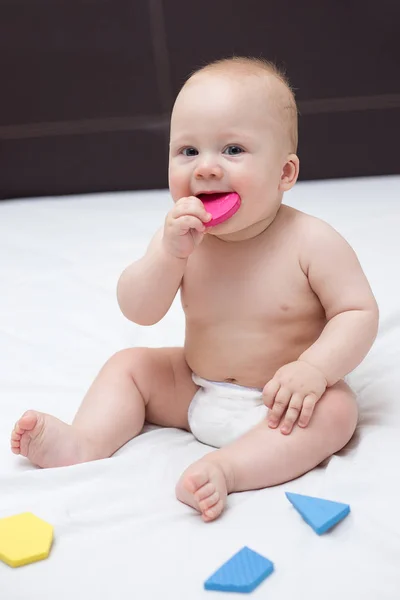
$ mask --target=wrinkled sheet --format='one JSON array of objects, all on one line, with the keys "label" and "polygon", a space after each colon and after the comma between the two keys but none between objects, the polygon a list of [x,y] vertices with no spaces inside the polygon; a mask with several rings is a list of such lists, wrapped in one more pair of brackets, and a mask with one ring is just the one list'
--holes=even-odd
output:
[{"label": "wrinkled sheet", "polygon": [[[84,394],[102,364],[116,351],[127,346],[157,346],[181,344],[185,330],[179,298],[161,323],[147,329],[128,322],[119,312],[114,291],[121,270],[144,251],[154,230],[162,223],[171,201],[167,192],[114,193],[0,202],[0,409],[0,517],[30,510],[55,526],[55,542],[49,559],[14,570],[0,562],[0,596],[6,600],[56,598],[60,600],[91,598],[102,600],[117,598],[196,600],[217,597],[217,593],[203,591],[203,581],[245,544],[275,563],[275,573],[253,593],[253,598],[325,600],[337,599],[392,600],[400,596],[400,471],[399,467],[400,445],[400,277],[398,263],[400,252],[400,176],[378,178],[299,183],[285,198],[286,203],[326,220],[348,239],[355,249],[377,297],[381,314],[379,337],[366,359],[348,378],[359,398],[360,422],[354,438],[345,449],[308,474],[288,484],[269,489],[230,495],[226,513],[216,522],[205,525],[193,510],[175,501],[174,484],[184,468],[210,450],[184,431],[147,427],[144,433],[127,444],[111,459],[60,469],[39,470],[9,451],[9,433],[16,419],[28,408],[37,408],[70,422]],[[318,537],[301,519],[283,495],[286,490],[350,503],[351,515],[327,535]]]}]

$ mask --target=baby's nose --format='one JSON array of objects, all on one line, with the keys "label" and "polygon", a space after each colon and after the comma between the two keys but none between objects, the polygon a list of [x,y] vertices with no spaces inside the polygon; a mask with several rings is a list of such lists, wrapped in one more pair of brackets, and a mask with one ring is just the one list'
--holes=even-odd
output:
[{"label": "baby's nose", "polygon": [[204,179],[208,178],[215,179],[219,179],[223,177],[223,171],[220,165],[216,162],[207,161],[203,161],[196,166],[194,174],[196,179]]}]

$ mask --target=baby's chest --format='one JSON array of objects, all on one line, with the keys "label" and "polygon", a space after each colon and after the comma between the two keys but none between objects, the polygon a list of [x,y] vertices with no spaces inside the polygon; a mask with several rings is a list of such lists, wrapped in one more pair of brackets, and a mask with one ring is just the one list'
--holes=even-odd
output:
[{"label": "baby's chest", "polygon": [[308,281],[294,256],[257,256],[253,258],[246,256],[236,256],[229,260],[223,260],[218,256],[209,261],[200,256],[195,260],[189,261],[182,284],[182,305],[188,317],[208,319],[213,316],[220,319],[257,319],[293,317],[307,310],[308,305],[314,301]]}]

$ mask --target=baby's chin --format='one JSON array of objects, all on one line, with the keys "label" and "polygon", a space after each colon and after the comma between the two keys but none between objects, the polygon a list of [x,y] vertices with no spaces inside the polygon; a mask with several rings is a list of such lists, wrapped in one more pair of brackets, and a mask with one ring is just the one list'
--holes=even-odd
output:
[{"label": "baby's chin", "polygon": [[206,231],[206,235],[212,235],[224,241],[229,241],[233,242],[238,241],[245,241],[257,236],[268,228],[274,219],[273,217],[269,217],[254,221],[249,223],[245,223],[239,219],[239,214],[235,220],[235,216],[231,219],[225,222],[209,228]]},{"label": "baby's chin", "polygon": [[211,227],[206,230],[206,235],[210,235],[226,241],[238,241],[242,239],[247,239],[247,237],[252,237],[247,235],[249,227],[239,223],[234,224],[227,221]]},{"label": "baby's chin", "polygon": [[221,223],[214,225],[209,226],[206,230],[205,234],[216,235],[231,234],[239,232],[243,227],[239,222],[238,224],[238,219],[235,219],[235,215],[227,220]]}]

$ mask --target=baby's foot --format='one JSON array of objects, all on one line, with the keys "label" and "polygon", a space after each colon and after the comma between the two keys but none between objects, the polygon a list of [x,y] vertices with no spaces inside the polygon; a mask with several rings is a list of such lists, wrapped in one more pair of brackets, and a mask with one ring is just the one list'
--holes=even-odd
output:
[{"label": "baby's foot", "polygon": [[88,460],[87,443],[84,437],[71,426],[50,415],[30,410],[25,413],[16,424],[11,435],[11,449],[13,453],[22,455],[30,460],[33,464],[43,468],[67,466]]},{"label": "baby's foot", "polygon": [[227,484],[226,477],[223,470],[217,463],[201,460],[188,468],[182,476],[176,487],[176,493],[178,500],[193,507],[201,513],[203,520],[207,522],[216,519],[222,512],[226,504],[227,492]]}]

